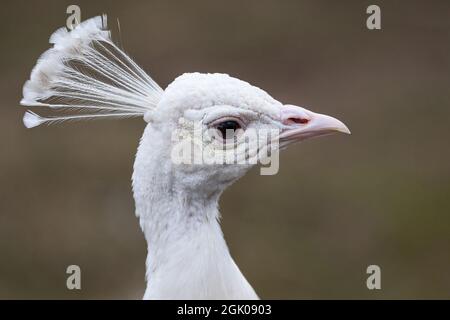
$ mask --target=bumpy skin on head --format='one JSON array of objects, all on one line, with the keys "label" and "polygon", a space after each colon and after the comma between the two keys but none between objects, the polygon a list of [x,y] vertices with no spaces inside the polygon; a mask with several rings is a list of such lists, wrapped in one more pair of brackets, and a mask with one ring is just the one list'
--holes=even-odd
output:
[{"label": "bumpy skin on head", "polygon": [[251,110],[255,112],[261,113],[278,120],[280,116],[281,103],[274,99],[265,91],[246,82],[230,76],[226,74],[216,73],[211,74],[195,73],[185,73],[174,80],[165,90],[164,94],[155,111],[158,114],[162,117],[172,116],[180,116],[185,110],[192,109],[201,109],[210,107],[216,105],[227,105]]}]

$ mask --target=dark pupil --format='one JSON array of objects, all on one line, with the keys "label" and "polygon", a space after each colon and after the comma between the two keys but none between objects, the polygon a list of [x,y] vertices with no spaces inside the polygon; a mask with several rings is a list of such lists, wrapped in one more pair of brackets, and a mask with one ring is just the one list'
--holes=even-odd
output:
[{"label": "dark pupil", "polygon": [[230,137],[231,137],[234,135],[234,131],[238,130],[240,127],[240,125],[235,121],[230,120],[220,123],[217,127],[217,128],[221,133],[223,138],[230,138],[228,137],[227,136],[227,132]]}]

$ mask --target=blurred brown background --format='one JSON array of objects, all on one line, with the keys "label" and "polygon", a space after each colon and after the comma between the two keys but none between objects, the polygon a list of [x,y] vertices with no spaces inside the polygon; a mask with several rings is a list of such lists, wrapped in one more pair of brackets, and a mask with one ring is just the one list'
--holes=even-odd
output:
[{"label": "blurred brown background", "polygon": [[[110,24],[120,17],[123,44],[128,53],[164,88],[177,76],[185,72],[225,72],[263,88],[280,101],[304,106],[342,119],[352,131],[352,136],[333,136],[306,142],[281,154],[281,171],[276,176],[261,176],[256,168],[226,192],[221,201],[224,233],[237,263],[262,298],[450,298],[450,92],[450,3],[446,1],[205,1],[52,1],[29,2],[17,1],[2,2],[0,17],[0,115],[0,298],[141,298],[145,289],[144,276],[145,243],[135,217],[130,181],[134,156],[145,123],[141,119],[71,123],[28,130],[22,126],[21,88],[40,54],[49,47],[48,37],[56,28],[65,25],[67,5],[76,3],[81,7],[83,19],[108,12]],[[366,287],[366,267],[375,263],[382,268],[382,291],[369,291]],[[66,267],[71,264],[80,265],[82,270],[82,291],[66,290]],[[366,7],[377,3],[382,9],[382,31],[366,30]]]}]

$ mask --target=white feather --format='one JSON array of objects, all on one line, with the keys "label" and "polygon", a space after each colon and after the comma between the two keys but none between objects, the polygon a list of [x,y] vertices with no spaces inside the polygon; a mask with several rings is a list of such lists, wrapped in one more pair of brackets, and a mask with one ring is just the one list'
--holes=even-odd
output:
[{"label": "white feather", "polygon": [[42,120],[40,116],[31,111],[27,111],[24,115],[23,120],[23,122],[26,128],[32,128],[38,126],[42,123]]},{"label": "white feather", "polygon": [[82,22],[70,32],[63,27],[54,32],[51,36],[49,42],[54,46],[42,54],[32,72],[30,78],[23,87],[23,97],[20,103],[25,106],[40,106],[65,110],[76,109],[85,113],[77,115],[69,115],[45,118],[29,111],[24,116],[24,124],[28,129],[44,123],[50,123],[73,120],[100,118],[143,116],[149,111],[155,108],[164,90],[154,81],[125,53],[115,45],[111,38],[106,22],[106,14]]}]

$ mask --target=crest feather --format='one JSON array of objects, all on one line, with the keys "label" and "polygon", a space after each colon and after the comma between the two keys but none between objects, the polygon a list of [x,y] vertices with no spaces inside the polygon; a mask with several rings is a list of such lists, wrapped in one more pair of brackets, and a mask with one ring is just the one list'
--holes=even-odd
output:
[{"label": "crest feather", "polygon": [[37,106],[50,108],[54,110],[76,110],[82,112],[75,115],[66,115],[54,117],[42,117],[31,111],[25,113],[23,120],[26,127],[31,128],[44,123],[62,122],[68,120],[76,120],[100,118],[110,118],[144,116],[148,111],[154,109],[162,96],[163,89],[134,62],[128,55],[115,45],[111,38],[111,33],[107,28],[106,15],[91,18],[79,24],[71,31],[67,31],[65,27],[59,29],[52,34],[49,41],[54,46],[41,55],[31,73],[30,79],[24,84],[21,105],[33,107]]}]

